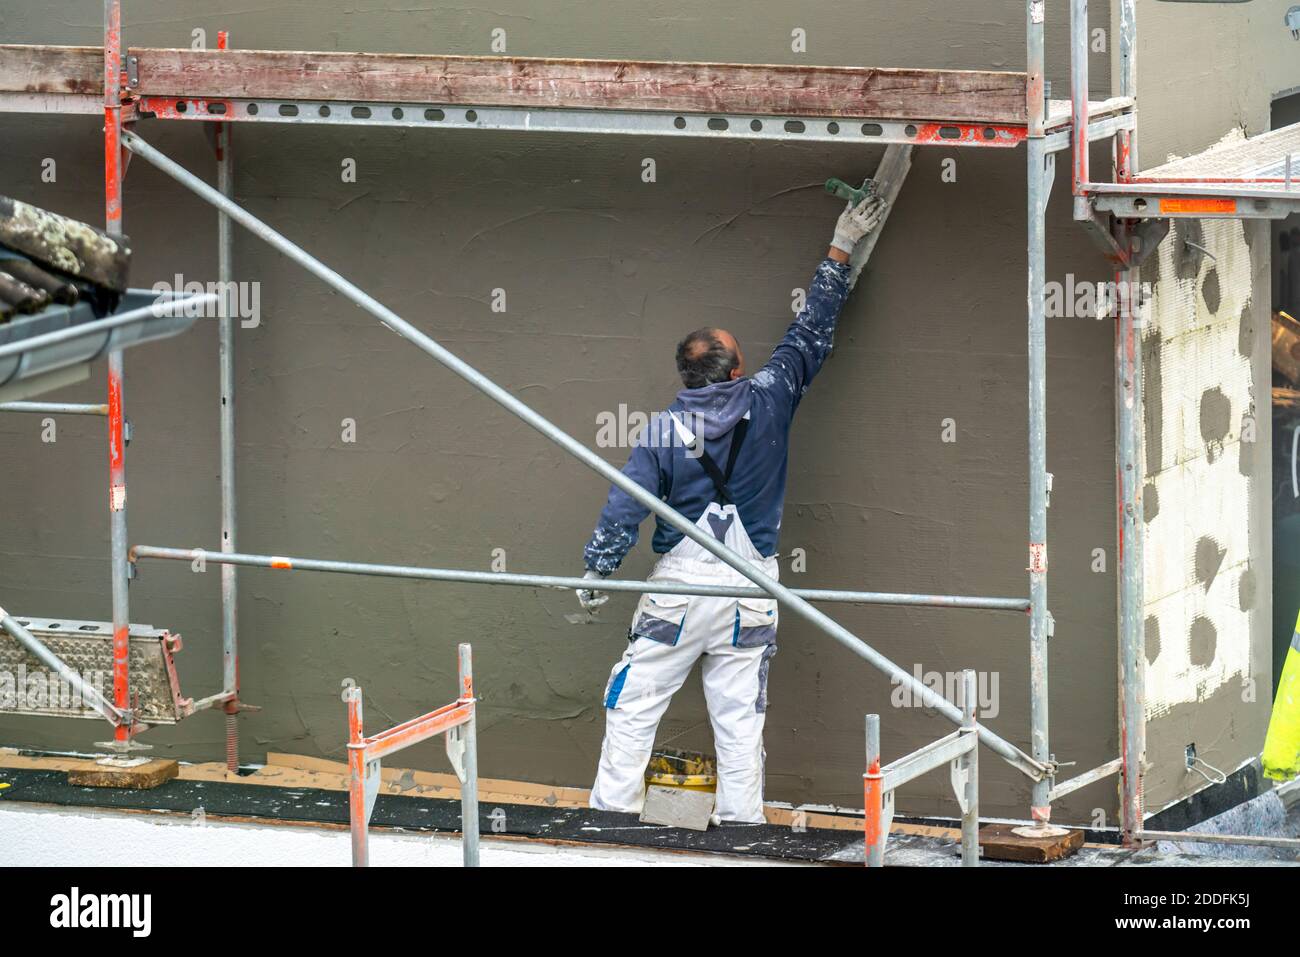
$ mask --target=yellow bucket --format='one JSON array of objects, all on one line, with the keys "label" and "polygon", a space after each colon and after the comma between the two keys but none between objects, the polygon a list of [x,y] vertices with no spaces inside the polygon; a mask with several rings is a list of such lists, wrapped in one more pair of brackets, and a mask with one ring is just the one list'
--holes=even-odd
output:
[{"label": "yellow bucket", "polygon": [[666,749],[652,754],[646,773],[646,783],[661,786],[708,792],[717,791],[716,758],[696,752]]}]

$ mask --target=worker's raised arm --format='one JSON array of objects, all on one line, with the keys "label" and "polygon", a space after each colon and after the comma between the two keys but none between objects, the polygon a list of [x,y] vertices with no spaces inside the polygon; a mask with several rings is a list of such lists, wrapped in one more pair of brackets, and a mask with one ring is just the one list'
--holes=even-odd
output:
[{"label": "worker's raised arm", "polygon": [[768,363],[754,375],[755,386],[776,392],[794,408],[832,350],[835,327],[849,293],[850,257],[853,248],[867,235],[879,227],[887,208],[883,199],[871,196],[856,207],[846,209],[839,218],[827,257],[819,265],[806,294],[804,306],[774,351]]}]

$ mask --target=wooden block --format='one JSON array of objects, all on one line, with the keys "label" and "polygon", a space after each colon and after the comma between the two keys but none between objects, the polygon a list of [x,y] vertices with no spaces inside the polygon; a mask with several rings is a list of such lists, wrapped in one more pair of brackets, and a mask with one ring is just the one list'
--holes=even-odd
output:
[{"label": "wooden block", "polygon": [[1082,830],[1067,830],[1063,835],[1037,838],[1013,833],[1022,825],[1004,824],[988,824],[979,830],[979,842],[984,859],[1034,863],[1047,863],[1063,859],[1075,853],[1084,845],[1084,835]]},{"label": "wooden block", "polygon": [[179,775],[178,761],[173,760],[155,759],[139,765],[124,767],[88,762],[79,768],[69,770],[67,775],[68,783],[75,786],[106,787],[140,789],[152,789]]}]

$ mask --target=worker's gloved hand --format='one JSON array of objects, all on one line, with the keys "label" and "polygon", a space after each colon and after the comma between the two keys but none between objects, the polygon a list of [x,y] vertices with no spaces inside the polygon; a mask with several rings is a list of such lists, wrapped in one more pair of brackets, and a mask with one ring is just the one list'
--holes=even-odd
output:
[{"label": "worker's gloved hand", "polygon": [[888,206],[887,202],[881,197],[872,196],[865,199],[855,207],[849,205],[840,216],[836,224],[831,246],[849,255],[861,240],[879,227],[885,216]]},{"label": "worker's gloved hand", "polygon": [[[594,612],[609,600],[609,595],[594,589],[583,588],[575,590],[581,607],[589,613]],[[599,581],[602,577],[598,571],[588,569],[583,577],[590,580]]]}]

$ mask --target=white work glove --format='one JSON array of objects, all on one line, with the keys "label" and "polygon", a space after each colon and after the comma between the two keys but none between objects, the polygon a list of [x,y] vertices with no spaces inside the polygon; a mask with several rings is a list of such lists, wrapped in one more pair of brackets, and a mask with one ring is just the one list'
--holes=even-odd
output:
[{"label": "white work glove", "polygon": [[[609,595],[594,589],[581,588],[576,590],[579,603],[585,612],[592,613],[609,600]],[[599,581],[602,577],[598,571],[588,569],[583,577],[587,579]]]},{"label": "white work glove", "polygon": [[856,207],[847,206],[837,221],[831,246],[840,250],[851,255],[855,247],[863,238],[878,228],[884,219],[888,206],[887,202],[881,197],[872,196],[865,199]]}]

